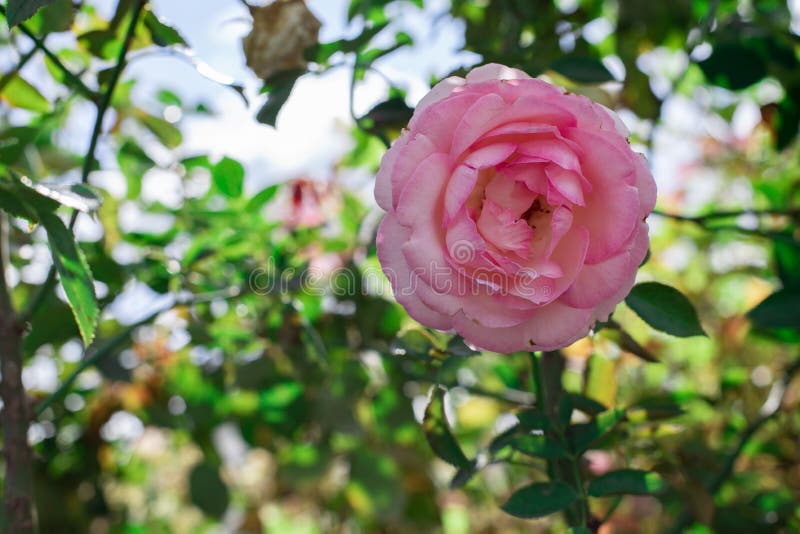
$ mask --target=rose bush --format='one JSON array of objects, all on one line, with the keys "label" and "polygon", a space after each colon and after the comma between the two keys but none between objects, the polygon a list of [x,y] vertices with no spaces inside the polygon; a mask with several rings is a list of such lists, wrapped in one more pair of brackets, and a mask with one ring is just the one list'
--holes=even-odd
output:
[{"label": "rose bush", "polygon": [[628,131],[616,114],[601,105],[510,68],[492,63],[472,70],[465,78],[451,77],[437,84],[419,104],[407,128],[383,157],[376,179],[375,198],[386,213],[377,236],[378,256],[397,299],[414,319],[435,329],[454,329],[473,345],[492,351],[551,350],[568,345],[586,335],[597,320],[605,320],[633,286],[637,269],[650,246],[646,218],[655,205],[656,187],[644,157],[632,151],[627,143]]}]

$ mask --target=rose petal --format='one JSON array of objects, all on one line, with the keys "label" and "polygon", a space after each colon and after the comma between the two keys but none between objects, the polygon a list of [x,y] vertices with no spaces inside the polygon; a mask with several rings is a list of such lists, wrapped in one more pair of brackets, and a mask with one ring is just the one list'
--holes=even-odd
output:
[{"label": "rose petal", "polygon": [[[566,169],[558,165],[550,164],[544,169],[547,176],[549,185],[554,189],[569,202],[581,206],[585,206],[584,195],[584,188],[590,192],[591,186],[586,179],[578,173]],[[548,204],[554,204],[550,200],[548,195]]]},{"label": "rose petal", "polygon": [[434,328],[445,330],[452,327],[452,322],[450,317],[433,309],[421,301],[418,295],[423,284],[418,277],[412,272],[401,251],[401,246],[408,237],[408,229],[400,225],[391,213],[386,215],[380,225],[377,236],[378,257],[384,272],[390,282],[397,301],[406,309],[410,316],[421,323]]},{"label": "rose petal", "polygon": [[532,78],[526,73],[518,69],[509,67],[495,63],[490,63],[478,67],[471,70],[466,77],[466,82],[473,84],[487,81],[504,80],[527,79]]},{"label": "rose petal", "polygon": [[411,227],[416,223],[425,221],[432,218],[436,218],[436,214],[441,212],[440,202],[448,177],[449,167],[447,161],[447,155],[440,153],[435,153],[430,155],[419,164],[402,189],[396,209],[397,218],[401,224]]},{"label": "rose petal", "polygon": [[475,102],[476,105],[481,99],[485,99],[484,103],[474,109],[468,123],[471,127],[462,129],[460,123],[454,137],[451,152],[455,157],[461,154],[487,132],[507,123],[527,121],[533,123],[549,124],[559,127],[570,127],[576,125],[577,121],[574,116],[562,107],[537,97],[526,96],[518,99],[509,105],[499,96],[495,94],[485,95]]},{"label": "rose petal", "polygon": [[407,144],[410,137],[405,130],[386,152],[382,158],[379,169],[376,175],[374,195],[379,206],[386,211],[391,211],[394,205],[392,191],[392,175],[397,158],[399,154]]},{"label": "rose petal", "polygon": [[553,350],[567,345],[585,336],[594,324],[591,310],[571,308],[558,302],[554,302],[536,310],[533,316],[517,326],[506,328],[489,327],[460,313],[453,316],[453,327],[469,342],[482,349],[505,353],[523,351]]},{"label": "rose petal", "polygon": [[467,317],[479,322],[484,326],[495,328],[500,328],[518,325],[533,315],[539,308],[533,307],[527,310],[508,306],[507,300],[498,295],[489,294],[487,290],[475,291],[462,300],[462,313]]},{"label": "rose petal", "polygon": [[631,273],[635,273],[639,265],[646,255],[649,246],[648,229],[646,223],[640,223],[639,228],[631,238],[630,244],[619,254],[594,265],[585,265],[570,288],[560,297],[561,301],[570,306],[580,308],[591,308],[598,305],[618,292],[629,278]]},{"label": "rose petal", "polygon": [[592,192],[585,195],[585,206],[574,208],[575,223],[584,225],[589,229],[591,237],[586,259],[587,263],[593,264],[604,260],[619,252],[624,243],[626,243],[640,219],[639,196],[638,190],[634,187],[636,176],[633,161],[625,151],[606,139],[601,134],[571,128],[564,134],[584,147],[581,159],[582,173],[592,185]]},{"label": "rose petal", "polygon": [[529,209],[537,195],[528,188],[524,184],[500,174],[489,181],[485,189],[485,198],[493,202],[495,205],[503,207],[512,213],[517,218]]},{"label": "rose petal", "polygon": [[450,150],[455,129],[463,115],[470,106],[482,96],[479,94],[458,92],[445,99],[429,105],[420,111],[415,111],[408,127],[409,131],[425,135],[436,145],[437,151],[445,152]]},{"label": "rose petal", "polygon": [[567,144],[559,140],[543,138],[525,142],[519,144],[518,152],[523,155],[545,161],[549,161],[565,169],[575,172],[580,172],[580,164],[578,156]]},{"label": "rose petal", "polygon": [[455,76],[451,76],[442,80],[433,87],[418,103],[415,109],[415,113],[420,113],[430,106],[448,97],[455,91],[462,87],[467,81],[463,78]]},{"label": "rose petal", "polygon": [[656,184],[648,165],[647,159],[641,154],[634,154],[636,170],[636,186],[639,192],[640,208],[640,216],[643,218],[650,214],[655,206],[657,194]]},{"label": "rose petal", "polygon": [[393,161],[393,166],[391,172],[391,184],[393,203],[393,207],[397,208],[402,191],[417,169],[428,157],[436,152],[436,148],[433,142],[426,136],[422,134],[417,134],[412,136],[407,143],[399,147],[399,152]]},{"label": "rose petal", "polygon": [[527,257],[530,253],[530,245],[534,233],[526,221],[518,219],[516,215],[506,208],[499,205],[487,198],[484,203],[477,225],[480,232],[488,242],[501,249],[515,252],[523,257]]}]

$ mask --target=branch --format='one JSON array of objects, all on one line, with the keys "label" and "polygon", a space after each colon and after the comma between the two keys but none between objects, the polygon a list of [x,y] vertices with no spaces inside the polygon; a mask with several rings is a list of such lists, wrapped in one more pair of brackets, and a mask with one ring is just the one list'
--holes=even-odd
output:
[{"label": "branch", "polygon": [[36,53],[36,48],[32,48],[32,49],[23,55],[21,57],[16,67],[10,71],[5,74],[0,79],[0,92],[2,92],[5,88],[14,78],[27,63]]},{"label": "branch", "polygon": [[[123,44],[118,55],[116,66],[112,72],[110,80],[101,100],[97,105],[97,112],[88,149],[82,166],[81,183],[87,183],[93,166],[96,160],[95,154],[100,135],[102,131],[103,120],[112,100],[113,94],[126,63],[126,56],[129,50],[135,33],[135,29],[144,6],[147,0],[139,0],[134,9],[131,20],[127,28]],[[47,279],[40,287],[22,313],[20,319],[23,324],[31,319],[56,284],[55,268],[54,264],[49,271]],[[78,215],[78,211],[74,211],[70,219],[69,226],[70,230],[74,229]]]},{"label": "branch", "polygon": [[14,311],[6,278],[8,255],[8,230],[5,214],[0,213],[0,370],[2,377],[0,388],[3,404],[0,422],[2,424],[5,466],[4,495],[5,520],[8,532],[19,533],[32,533],[36,531],[34,508],[32,466],[32,454],[27,438],[29,419],[27,399],[22,381],[22,337],[23,333]]},{"label": "branch", "polygon": [[135,33],[135,29],[146,1],[147,0],[139,0],[133,10],[132,17],[127,29],[123,43],[118,55],[116,65],[112,73],[107,87],[98,106],[96,119],[94,124],[89,147],[82,170],[81,179],[82,183],[87,183],[91,168],[95,161],[95,153],[100,134],[102,130],[103,120],[106,112],[111,102],[113,94],[126,63],[126,56],[130,48]]},{"label": "branch", "polygon": [[[46,56],[64,75],[68,82],[76,88],[84,97],[93,102],[97,102],[97,93],[89,88],[81,79],[65,66],[57,56],[47,48],[43,40],[35,35],[33,32],[22,23],[16,26],[24,34],[33,41],[35,48],[41,50]],[[6,8],[0,4],[0,13],[6,18]]]},{"label": "branch", "polygon": [[750,215],[758,217],[771,216],[782,216],[789,217],[794,220],[800,219],[800,209],[764,209],[762,210],[750,209],[745,210],[713,212],[696,216],[689,216],[678,214],[667,213],[659,210],[654,210],[652,214],[678,220],[697,223],[702,225],[707,222],[720,219],[735,218],[746,215]]}]

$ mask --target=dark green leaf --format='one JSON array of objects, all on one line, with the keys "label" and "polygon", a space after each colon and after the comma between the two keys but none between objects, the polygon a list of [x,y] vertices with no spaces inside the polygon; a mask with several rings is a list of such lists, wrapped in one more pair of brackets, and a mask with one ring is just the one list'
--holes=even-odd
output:
[{"label": "dark green leaf", "polygon": [[599,497],[613,495],[631,494],[642,495],[658,493],[665,487],[665,483],[657,473],[644,471],[633,469],[622,469],[609,472],[592,481],[589,485],[588,490],[588,494],[593,497]]},{"label": "dark green leaf", "polygon": [[68,31],[71,27],[74,17],[74,10],[72,0],[54,0],[53,3],[43,8],[32,17],[26,24],[29,29],[36,34],[43,35],[54,32],[61,32]]},{"label": "dark green leaf", "polygon": [[281,109],[288,99],[295,84],[298,78],[303,75],[305,71],[301,70],[294,70],[285,72],[278,73],[265,82],[264,90],[268,92],[269,96],[267,101],[258,112],[256,118],[259,122],[270,126],[275,127],[278,115]]},{"label": "dark green leaf", "polygon": [[567,436],[573,453],[580,454],[590,447],[593,443],[609,431],[625,417],[625,411],[621,409],[612,409],[600,414],[590,422],[573,424],[567,430]]},{"label": "dark green leaf", "polygon": [[9,26],[12,27],[33,16],[37,10],[54,2],[56,0],[8,0],[6,15]]},{"label": "dark green leaf", "polygon": [[467,345],[462,337],[456,335],[450,339],[445,350],[449,355],[460,357],[469,357],[479,355],[480,352],[472,349]]},{"label": "dark green leaf", "polygon": [[749,319],[757,326],[763,328],[791,328],[800,329],[800,295],[800,290],[794,289],[785,289],[773,293],[748,313]]},{"label": "dark green leaf", "polygon": [[571,505],[578,497],[573,488],[561,482],[549,482],[547,483],[535,483],[517,490],[501,508],[507,513],[516,517],[527,519],[543,517],[560,511]]},{"label": "dark green leaf", "polygon": [[550,459],[565,458],[569,456],[568,451],[559,443],[549,438],[545,435],[528,434],[523,436],[516,437],[509,442],[509,445],[515,450],[526,455],[536,457]]},{"label": "dark green leaf", "polygon": [[518,413],[517,416],[521,428],[526,431],[537,430],[546,430],[550,428],[550,421],[544,413],[534,410],[526,410]]},{"label": "dark green leaf", "polygon": [[11,165],[17,162],[20,158],[26,146],[36,138],[38,132],[36,128],[28,127],[12,127],[5,130],[0,133],[0,163],[7,165]]},{"label": "dark green leaf", "polygon": [[444,406],[445,389],[436,386],[433,392],[430,402],[426,409],[422,427],[429,445],[437,457],[456,467],[460,468],[468,466],[470,462],[461,449],[451,431],[446,418]]},{"label": "dark green leaf", "polygon": [[733,90],[743,89],[763,79],[767,74],[767,64],[763,57],[755,50],[740,43],[719,43],[714,46],[712,54],[705,60],[698,64],[708,80],[713,84]]},{"label": "dark green leaf", "polygon": [[370,121],[367,126],[378,128],[393,128],[397,129],[404,128],[408,123],[414,111],[406,104],[404,99],[400,97],[396,97],[378,104],[371,109],[361,120]]},{"label": "dark green leaf", "polygon": [[229,491],[226,485],[222,480],[217,469],[212,465],[205,463],[199,463],[192,471],[189,478],[190,492],[190,498],[191,502],[209,516],[219,518],[224,514],[228,507],[230,499]]},{"label": "dark green leaf", "polygon": [[213,182],[221,193],[227,197],[232,198],[237,198],[241,197],[243,190],[244,176],[245,172],[243,166],[237,161],[228,157],[225,157],[214,166],[212,173]]},{"label": "dark green leaf", "polygon": [[89,345],[93,339],[98,318],[98,309],[95,297],[92,275],[85,258],[77,245],[73,236],[56,214],[49,212],[39,212],[38,214],[42,225],[46,230],[54,263],[59,274],[60,280],[85,345]]},{"label": "dark green leaf", "polygon": [[669,286],[656,282],[644,282],[635,286],[625,300],[629,307],[635,311],[643,320],[656,329],[678,337],[688,337],[698,335],[705,335],[695,310],[690,301],[679,291]]},{"label": "dark green leaf", "polygon": [[650,421],[665,419],[682,415],[686,411],[670,396],[654,397],[643,399],[630,406],[630,411],[641,410],[645,411],[646,419]]},{"label": "dark green leaf", "polygon": [[779,277],[783,285],[783,289],[800,289],[800,245],[794,242],[790,242],[775,240],[773,242],[775,260]]},{"label": "dark green leaf", "polygon": [[567,393],[564,398],[569,398],[573,406],[573,408],[592,416],[599,414],[607,409],[603,404],[593,399],[583,395],[575,393]]},{"label": "dark green leaf", "polygon": [[175,29],[159,20],[157,16],[152,11],[148,11],[144,18],[144,23],[151,35],[153,42],[157,45],[163,47],[173,45],[188,45],[183,38]]},{"label": "dark green leaf", "polygon": [[550,66],[551,69],[579,83],[601,83],[615,80],[614,76],[608,70],[601,61],[593,58],[577,56],[564,56],[553,62]]},{"label": "dark green leaf", "polygon": [[462,487],[468,483],[478,472],[476,460],[472,460],[466,465],[459,468],[451,481],[450,486],[451,489],[457,489]]}]

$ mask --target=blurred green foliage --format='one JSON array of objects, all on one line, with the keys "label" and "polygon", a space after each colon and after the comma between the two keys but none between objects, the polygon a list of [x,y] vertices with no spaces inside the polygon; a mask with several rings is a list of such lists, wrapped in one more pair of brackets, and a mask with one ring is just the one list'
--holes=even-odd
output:
[{"label": "blurred green foliage", "polygon": [[[209,111],[184,105],[180,95],[164,86],[146,106],[131,97],[137,79],[118,78],[129,50],[180,50],[189,45],[143,1],[121,0],[109,21],[91,3],[56,0],[10,31],[2,30],[0,46],[18,62],[0,76],[0,208],[11,218],[9,271],[19,273],[47,263],[36,251],[50,249],[65,295],[55,291],[54,277],[40,284],[17,279],[10,296],[28,323],[23,347],[26,369],[49,361],[59,376],[56,391],[27,390],[36,415],[31,427],[39,524],[42,532],[213,532],[221,526],[239,532],[565,532],[569,523],[575,532],[617,532],[795,532],[800,530],[800,384],[798,380],[800,249],[798,242],[800,83],[796,21],[784,1],[684,0],[665,2],[581,0],[453,0],[448,13],[466,24],[464,49],[552,80],[630,114],[636,146],[658,156],[656,132],[670,129],[662,112],[671,98],[695,103],[706,120],[729,124],[742,101],[758,104],[758,125],[743,139],[701,134],[694,165],[715,172],[716,190],[702,206],[690,206],[681,187],[668,188],[658,205],[668,213],[697,210],[683,217],[652,216],[652,251],[640,277],[681,289],[697,310],[676,290],[646,281],[593,335],[554,355],[477,353],[459,338],[416,325],[391,298],[375,257],[376,209],[337,179],[325,185],[302,179],[253,191],[241,161],[184,152],[180,120],[171,120],[166,108],[179,108],[183,116]],[[391,1],[352,0],[347,14],[360,33],[306,50],[312,75],[331,69],[336,52],[353,56],[353,84],[411,38],[401,32],[375,46],[375,36],[393,32]],[[353,149],[340,163],[370,171],[411,113],[399,86],[363,117],[354,117]],[[105,97],[114,114],[101,140],[113,157],[76,153],[61,135],[75,109],[88,101],[99,110]],[[273,125],[301,72],[287,71],[263,83],[268,98],[256,118]],[[162,308],[127,310],[130,321],[113,320],[112,304],[118,295],[142,286],[161,296]],[[182,188],[178,203],[142,197],[142,178],[153,171],[176,176]],[[89,212],[104,228],[99,241],[74,241],[74,210]],[[50,98],[22,73],[27,62],[37,62],[62,90]],[[126,187],[93,186],[99,207],[85,186],[91,170],[117,171]],[[8,2],[8,22],[17,23],[44,3]],[[158,222],[156,230],[120,224],[123,209]],[[50,50],[41,38],[62,31],[75,37]],[[730,194],[745,186],[745,200]]]}]

